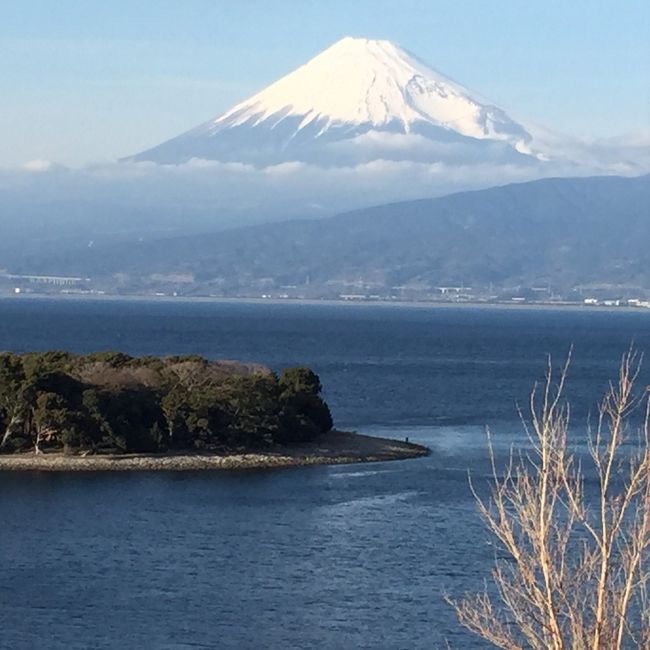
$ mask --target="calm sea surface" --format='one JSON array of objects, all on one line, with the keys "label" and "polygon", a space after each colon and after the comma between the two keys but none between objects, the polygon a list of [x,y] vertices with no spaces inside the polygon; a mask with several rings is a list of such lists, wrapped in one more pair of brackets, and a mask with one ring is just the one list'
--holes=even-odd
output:
[{"label": "calm sea surface", "polygon": [[0,475],[0,649],[352,648],[408,649],[482,646],[459,629],[441,595],[481,588],[494,556],[468,489],[467,471],[480,481],[487,474],[484,425],[491,425],[499,453],[522,440],[515,405],[525,405],[530,387],[543,373],[548,352],[559,362],[574,345],[569,387],[576,422],[586,418],[631,341],[650,353],[650,312],[530,309],[420,308],[385,306],[0,299],[0,349],[19,351],[59,348],[82,352],[115,348],[134,354],[202,354],[209,357],[261,361],[276,369],[298,364],[311,366],[320,374],[337,426],[365,433],[409,438],[433,449],[429,458],[390,463],[238,473],[48,475],[44,474]]}]

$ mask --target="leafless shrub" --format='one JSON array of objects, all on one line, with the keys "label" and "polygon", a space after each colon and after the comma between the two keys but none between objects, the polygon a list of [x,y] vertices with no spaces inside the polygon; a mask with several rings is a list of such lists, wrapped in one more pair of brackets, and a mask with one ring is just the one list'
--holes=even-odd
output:
[{"label": "leafless shrub", "polygon": [[[650,574],[650,387],[635,393],[642,357],[632,349],[622,359],[618,379],[610,385],[600,405],[597,423],[587,434],[588,456],[597,483],[595,495],[585,493],[585,474],[569,443],[569,406],[562,398],[569,362],[565,364],[555,384],[550,362],[543,391],[533,390],[530,403],[532,422],[527,431],[533,449],[527,454],[512,454],[502,473],[498,471],[491,439],[489,443],[493,485],[491,499],[481,500],[472,486],[482,518],[508,558],[496,561],[493,571],[494,589],[457,600],[447,597],[462,625],[495,646],[510,650],[529,648],[536,650],[611,650],[625,648],[650,649],[650,603],[648,591]],[[640,415],[641,424],[633,425],[634,414]]]}]

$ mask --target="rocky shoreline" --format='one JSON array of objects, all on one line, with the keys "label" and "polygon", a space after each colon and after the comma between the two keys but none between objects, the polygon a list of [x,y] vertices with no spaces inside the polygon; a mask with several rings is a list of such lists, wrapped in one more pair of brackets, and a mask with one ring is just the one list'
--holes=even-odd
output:
[{"label": "rocky shoreline", "polygon": [[345,432],[332,431],[315,441],[289,447],[280,447],[262,452],[221,455],[196,452],[188,453],[101,455],[67,455],[59,453],[22,453],[0,456],[0,471],[42,471],[65,472],[90,471],[188,471],[211,470],[265,469],[298,466],[376,462],[414,458],[428,455],[429,451],[426,447],[412,443]]}]

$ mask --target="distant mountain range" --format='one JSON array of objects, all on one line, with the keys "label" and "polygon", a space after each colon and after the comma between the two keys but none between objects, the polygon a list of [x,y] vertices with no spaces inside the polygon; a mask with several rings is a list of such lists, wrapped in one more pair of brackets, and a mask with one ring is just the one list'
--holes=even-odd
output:
[{"label": "distant mountain range", "polygon": [[151,292],[155,291],[226,295],[298,295],[306,297],[335,297],[348,294],[391,296],[438,292],[440,287],[481,287],[484,293],[510,287],[541,288],[566,294],[578,287],[611,287],[650,290],[650,176],[547,179],[436,198],[383,205],[320,220],[293,221],[238,228],[217,233],[107,245],[24,260],[13,272],[89,276],[95,286],[119,290]]},{"label": "distant mountain range", "polygon": [[[384,292],[394,285],[440,282],[510,282],[557,277],[562,267],[529,269],[526,259],[506,269],[504,260],[517,258],[518,252],[506,248],[517,230],[500,232],[513,209],[524,215],[533,209],[507,194],[495,196],[490,215],[486,204],[472,209],[480,222],[470,227],[468,212],[450,213],[443,207],[474,202],[473,197],[409,203],[352,214],[320,224],[273,225],[248,231],[238,228],[297,219],[318,219],[370,206],[544,178],[616,175],[633,177],[650,172],[650,146],[644,133],[587,142],[527,124],[388,41],[346,37],[248,99],[186,133],[122,161],[89,164],[77,169],[35,160],[20,169],[0,169],[0,272],[21,268],[28,274],[41,267],[62,271],[74,267],[107,277],[119,259],[121,269],[132,269],[124,281],[129,286],[145,286],[150,267],[170,278],[181,267],[188,285],[221,292],[244,290],[257,292],[280,283],[301,286],[309,280],[308,293],[332,293],[377,285]],[[581,260],[559,255],[560,245],[576,251],[577,241],[561,244],[558,234],[557,248],[544,258],[566,266],[565,286],[586,274],[575,272]],[[576,199],[577,211],[591,218],[593,200],[586,194]],[[538,211],[550,222],[554,218],[544,192]],[[629,264],[623,261],[615,277],[639,277]],[[146,249],[142,261],[125,258],[142,245]],[[470,252],[470,258],[453,258],[451,247]],[[378,224],[373,231],[363,220],[366,214]],[[230,241],[243,252],[231,259]],[[619,211],[634,209],[623,196]],[[522,237],[529,234],[535,238],[535,226],[527,225]],[[472,244],[472,237],[483,238],[490,245]],[[258,247],[257,236],[269,243]],[[429,220],[415,216],[424,210]],[[217,234],[234,227],[232,234]]]},{"label": "distant mountain range", "polygon": [[296,161],[330,165],[353,164],[377,159],[449,162],[485,160],[507,162],[535,162],[533,137],[527,128],[512,119],[506,112],[432,68],[390,41],[346,37],[278,81],[222,114],[188,132],[134,156],[128,160],[179,164],[194,158],[230,162],[240,162],[264,166]]}]

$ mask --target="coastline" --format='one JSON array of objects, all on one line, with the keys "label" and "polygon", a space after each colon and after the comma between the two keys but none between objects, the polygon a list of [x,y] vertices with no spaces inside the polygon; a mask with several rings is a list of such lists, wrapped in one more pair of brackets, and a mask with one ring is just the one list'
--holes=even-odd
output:
[{"label": "coastline", "polygon": [[300,298],[285,298],[237,297],[188,295],[176,296],[167,295],[161,296],[142,294],[93,294],[71,293],[67,294],[57,293],[24,293],[17,295],[10,293],[0,293],[0,301],[23,301],[36,300],[106,302],[193,303],[285,305],[328,306],[360,306],[394,308],[447,309],[451,308],[460,309],[553,310],[576,310],[590,312],[650,313],[650,309],[626,305],[615,306],[607,305],[588,305],[577,302],[536,302],[484,301],[478,300],[461,302],[437,300],[360,300]]},{"label": "coastline", "polygon": [[31,452],[5,455],[0,455],[0,471],[90,472],[119,471],[184,471],[268,469],[315,465],[349,464],[411,459],[428,455],[429,448],[413,443],[346,432],[332,431],[313,442],[273,449],[261,452],[221,455],[196,452],[187,452],[160,454],[139,454],[75,456],[58,453],[35,454]]}]

